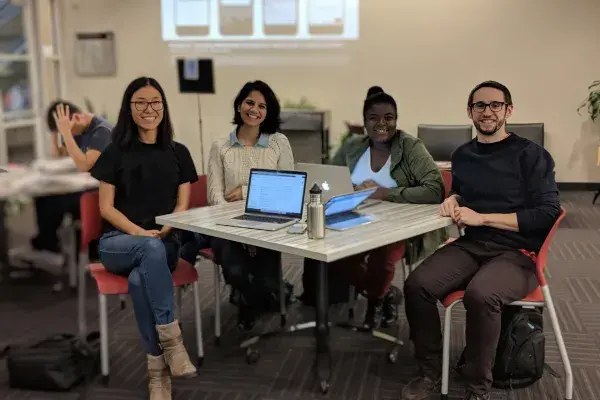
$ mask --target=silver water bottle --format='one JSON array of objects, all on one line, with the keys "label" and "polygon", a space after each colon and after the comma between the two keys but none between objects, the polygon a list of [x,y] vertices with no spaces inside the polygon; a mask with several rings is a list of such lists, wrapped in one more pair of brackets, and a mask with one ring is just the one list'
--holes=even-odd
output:
[{"label": "silver water bottle", "polygon": [[310,191],[310,200],[307,206],[307,231],[309,239],[322,239],[325,235],[325,211],[324,206],[321,202],[321,198],[322,190],[316,182]]}]

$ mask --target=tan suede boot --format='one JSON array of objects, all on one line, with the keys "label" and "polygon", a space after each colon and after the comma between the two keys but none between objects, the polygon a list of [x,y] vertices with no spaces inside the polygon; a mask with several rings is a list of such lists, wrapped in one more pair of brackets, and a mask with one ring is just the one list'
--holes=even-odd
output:
[{"label": "tan suede boot", "polygon": [[148,369],[148,378],[149,400],[171,400],[171,381],[168,366],[163,355],[157,356],[147,355]]},{"label": "tan suede boot", "polygon": [[189,359],[189,356],[183,344],[183,340],[178,321],[176,320],[168,325],[158,325],[156,326],[159,338],[164,354],[164,358],[170,369],[172,376],[177,377],[182,376],[188,378],[194,377],[198,374],[196,368]]}]

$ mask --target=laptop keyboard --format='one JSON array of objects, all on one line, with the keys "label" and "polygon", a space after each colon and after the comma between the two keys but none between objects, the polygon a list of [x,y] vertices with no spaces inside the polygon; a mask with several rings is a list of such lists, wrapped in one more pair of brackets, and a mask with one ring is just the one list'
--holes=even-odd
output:
[{"label": "laptop keyboard", "polygon": [[329,216],[326,217],[326,224],[328,225],[332,225],[352,220],[364,217],[364,216],[354,212],[348,212],[346,213],[342,213]]},{"label": "laptop keyboard", "polygon": [[288,222],[292,219],[287,218],[273,217],[261,216],[245,214],[234,218],[234,219],[241,220],[245,220],[257,222],[274,223],[282,224]]}]

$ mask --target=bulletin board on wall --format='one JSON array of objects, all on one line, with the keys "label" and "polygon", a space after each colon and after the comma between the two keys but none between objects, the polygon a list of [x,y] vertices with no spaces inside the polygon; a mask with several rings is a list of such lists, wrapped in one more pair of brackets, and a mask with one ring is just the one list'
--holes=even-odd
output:
[{"label": "bulletin board on wall", "polygon": [[75,71],[77,75],[84,77],[111,77],[116,75],[115,36],[113,32],[98,32],[94,33],[77,33],[75,44]]}]

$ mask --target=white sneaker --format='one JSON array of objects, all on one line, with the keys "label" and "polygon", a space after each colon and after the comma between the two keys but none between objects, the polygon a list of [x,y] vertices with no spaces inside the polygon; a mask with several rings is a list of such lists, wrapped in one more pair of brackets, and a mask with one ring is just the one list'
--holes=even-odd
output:
[{"label": "white sneaker", "polygon": [[28,246],[22,246],[24,247],[14,248],[9,250],[9,259],[12,264],[27,263],[36,266],[42,267],[46,266],[47,267],[62,268],[65,262],[65,255],[45,250],[38,250]]}]

